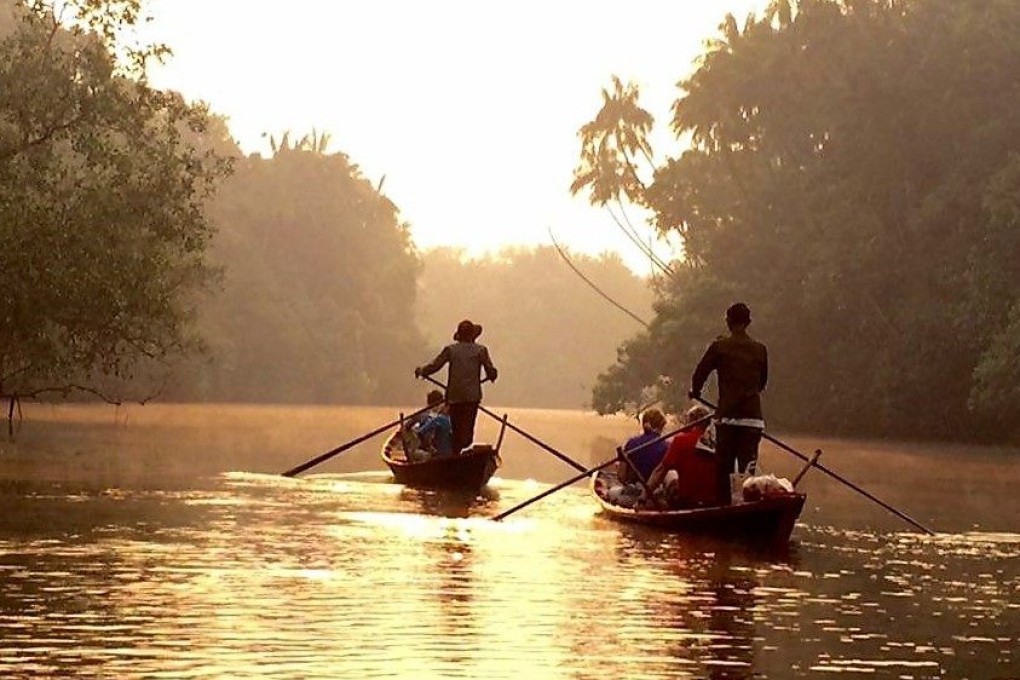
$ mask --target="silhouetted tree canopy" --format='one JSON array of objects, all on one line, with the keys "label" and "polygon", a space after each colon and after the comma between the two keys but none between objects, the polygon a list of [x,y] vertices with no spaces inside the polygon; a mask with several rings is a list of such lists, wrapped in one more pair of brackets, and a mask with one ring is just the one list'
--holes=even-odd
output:
[{"label": "silhouetted tree canopy", "polygon": [[327,153],[329,136],[315,133],[292,143],[289,134],[271,140],[272,158],[253,156],[236,161],[236,171],[209,206],[209,215],[219,229],[212,246],[212,259],[223,267],[223,291],[204,303],[199,326],[209,346],[202,364],[183,367],[169,396],[181,400],[309,403],[392,403],[417,396],[411,371],[424,347],[413,318],[419,261],[396,206],[373,187],[344,153]]},{"label": "silhouetted tree canopy", "polygon": [[[616,153],[604,173],[592,168],[590,151],[579,168],[578,180],[597,203],[612,193],[607,177],[624,183],[617,190],[654,211],[657,229],[682,236],[686,255],[662,291],[650,332],[636,335],[621,348],[618,363],[600,376],[594,403],[601,412],[619,409],[664,374],[674,378],[665,395],[679,405],[688,386],[691,369],[707,343],[724,330],[722,313],[733,300],[748,301],[754,314],[752,333],[769,344],[774,376],[767,397],[768,416],[780,425],[853,433],[972,438],[1020,436],[1020,119],[1020,2],[963,3],[956,0],[776,0],[761,17],[750,17],[742,28],[728,15],[674,104],[672,127],[686,148],[657,167],[650,187],[636,186]],[[643,122],[630,137],[644,139]]]},{"label": "silhouetted tree canopy", "polygon": [[29,395],[73,389],[96,392],[110,398],[132,377],[194,346],[188,323],[196,293],[208,280],[211,272],[204,255],[211,232],[202,204],[226,168],[217,155],[193,148],[186,139],[201,133],[209,119],[204,107],[187,104],[178,94],[151,89],[145,78],[146,63],[166,53],[162,46],[140,46],[127,39],[140,14],[137,0],[70,0],[59,3],[60,23],[50,2],[35,0],[27,2],[0,2],[0,395]]},{"label": "silhouetted tree canopy", "polygon": [[[561,408],[580,408],[589,402],[595,375],[611,360],[619,343],[641,325],[605,301],[572,272],[552,247],[506,249],[498,255],[469,259],[460,250],[444,248],[424,252],[417,318],[429,342],[427,351],[416,359],[418,365],[433,357],[451,339],[457,323],[465,317],[483,325],[484,331],[479,341],[487,345],[500,372],[498,383],[487,390],[487,402],[503,405]],[[646,281],[632,273],[614,253],[594,257],[570,253],[570,260],[601,289],[638,316],[649,317],[652,293]]]}]

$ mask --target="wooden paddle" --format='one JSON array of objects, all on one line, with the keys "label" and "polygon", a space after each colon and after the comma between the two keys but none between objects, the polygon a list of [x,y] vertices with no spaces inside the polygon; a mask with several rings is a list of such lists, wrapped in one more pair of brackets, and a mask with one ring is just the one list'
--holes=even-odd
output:
[{"label": "wooden paddle", "polygon": [[638,447],[629,451],[618,445],[616,450],[618,459],[624,461],[628,468],[638,481],[645,493],[647,501],[661,507],[660,503],[656,499],[652,489],[633,461],[630,457],[630,453],[643,447]]},{"label": "wooden paddle", "polygon": [[[876,497],[862,488],[821,464],[817,462],[817,455],[814,460],[774,437],[763,431],[761,436],[773,444],[806,462],[860,494],[922,531],[933,536],[935,532],[921,524],[901,511]],[[692,394],[691,397],[706,406],[714,410],[718,407],[697,395]]]},{"label": "wooden paddle", "polygon": [[583,471],[579,474],[541,493],[536,496],[509,509],[493,517],[493,521],[501,521],[510,515],[540,500],[605,468],[618,461],[618,457],[614,457],[598,465]]},{"label": "wooden paddle", "polygon": [[792,486],[796,488],[798,484],[806,474],[810,468],[816,465],[818,459],[822,454],[822,450],[817,448],[813,455],[800,471],[792,482]]},{"label": "wooden paddle", "polygon": [[[579,474],[549,489],[534,497],[511,508],[493,517],[493,521],[499,521],[525,507],[597,472],[620,460],[620,454],[594,467],[584,470]],[[669,438],[679,433],[698,426],[711,420],[715,415],[710,415],[686,424],[670,432],[664,434],[655,439],[629,450],[627,454],[632,454],[656,443]]]},{"label": "wooden paddle", "polygon": [[[507,421],[505,424],[507,428],[512,430],[546,451],[580,471],[585,471],[584,466],[554,448],[513,424]],[[504,418],[498,415],[481,405],[479,405],[479,410],[498,421],[504,423]],[[447,386],[430,376],[423,376],[424,379],[445,390]]]},{"label": "wooden paddle", "polygon": [[[369,432],[347,443],[330,450],[281,474],[287,477],[293,477],[303,472],[372,438],[398,425],[402,426],[405,418],[402,413],[398,419]],[[407,418],[411,419],[433,408],[436,405],[428,405],[410,414]],[[431,381],[442,387],[439,382]],[[488,378],[481,382],[487,382]],[[445,403],[445,399],[441,403]]]},{"label": "wooden paddle", "polygon": [[501,448],[507,426],[508,414],[505,414],[500,418],[501,426],[495,447],[497,454]]},{"label": "wooden paddle", "polygon": [[[369,432],[303,463],[282,473],[286,477],[293,477],[327,460],[348,450],[396,426],[401,425],[405,419],[402,413],[398,419]],[[427,406],[412,413],[408,418],[413,418],[429,410],[433,406]]]}]

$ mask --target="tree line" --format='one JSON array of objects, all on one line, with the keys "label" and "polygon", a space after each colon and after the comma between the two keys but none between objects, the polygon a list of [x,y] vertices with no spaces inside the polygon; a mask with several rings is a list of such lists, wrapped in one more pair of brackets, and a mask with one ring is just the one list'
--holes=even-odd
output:
[{"label": "tree line", "polygon": [[237,157],[233,171],[207,206],[207,214],[218,230],[209,247],[209,257],[220,273],[219,290],[202,301],[196,325],[206,345],[203,352],[176,363],[164,398],[186,401],[321,403],[382,403],[411,397],[408,377],[411,358],[422,351],[423,339],[413,320],[420,261],[395,204],[377,190],[344,153],[329,153],[329,136],[316,133],[293,141],[286,132],[274,145],[272,157]]},{"label": "tree line", "polygon": [[602,299],[569,265],[638,318],[651,318],[652,293],[647,280],[635,275],[616,254],[589,256],[565,251],[561,256],[552,245],[533,248],[512,248],[493,255],[470,258],[457,249],[443,248],[423,252],[417,320],[428,341],[425,355],[419,363],[432,358],[450,339],[457,323],[465,317],[483,325],[484,331],[478,341],[487,345],[500,372],[499,384],[489,392],[500,405],[558,408],[589,408],[597,373],[615,359],[617,346],[641,324]]},{"label": "tree line", "polygon": [[[417,251],[395,205],[367,181],[343,153],[327,153],[325,139],[312,136],[291,143],[285,134],[270,158],[238,158],[208,210],[218,230],[210,245],[210,261],[221,270],[221,291],[204,299],[196,323],[206,350],[178,362],[163,397],[180,401],[394,404],[421,401],[430,386],[413,381],[413,368],[432,358],[449,341],[458,322],[468,316],[485,327],[484,336],[501,370],[500,384],[489,393],[502,405],[579,408],[589,403],[595,375],[614,358],[616,345],[631,332],[636,322],[609,306],[572,273],[552,247],[522,248],[471,258],[452,248]],[[651,293],[646,281],[632,273],[616,255],[564,255],[628,307],[650,313]],[[564,343],[565,334],[586,339],[584,343]]]},{"label": "tree line", "polygon": [[650,324],[647,329],[595,296],[550,247],[470,259],[455,251],[418,252],[397,206],[323,135],[274,139],[270,157],[244,156],[208,107],[150,87],[145,68],[167,50],[123,41],[142,16],[141,0],[75,0],[60,3],[61,22],[50,0],[1,0],[0,20],[0,397],[88,394],[104,398],[333,403],[394,402],[421,397],[409,369],[438,351],[462,316],[480,322],[502,372],[498,395],[509,405],[575,406],[589,399],[601,413],[632,407],[654,393],[680,408],[691,368],[707,342],[721,331],[722,310],[736,299],[747,301],[755,314],[752,329],[773,351],[768,415],[775,425],[840,433],[978,439],[1020,438],[1020,229],[1020,119],[1011,114],[1019,101],[1020,5],[1000,1],[977,7],[948,0],[776,0],[761,16],[727,17],[676,100],[670,122],[679,142],[673,156],[649,165],[652,116],[640,107],[637,88],[615,81],[595,119],[581,130],[582,154],[573,188],[600,204],[634,203],[652,211],[654,228],[683,240],[683,256],[667,264],[655,286],[654,315],[648,312],[647,286],[613,257],[566,256]]},{"label": "tree line", "polygon": [[216,278],[205,252],[214,230],[204,208],[217,183],[229,170],[228,160],[188,141],[202,135],[209,120],[206,107],[186,102],[180,95],[151,88],[145,75],[148,63],[165,55],[165,47],[122,45],[118,33],[139,21],[140,5],[135,1],[53,3],[42,0],[0,2],[0,361],[0,395],[43,396],[76,392],[104,396],[127,392],[142,400],[152,395],[154,368],[198,345],[191,323],[199,296]]},{"label": "tree line", "polygon": [[[331,151],[329,134],[272,137],[269,157],[242,154],[224,120],[204,106],[149,86],[145,67],[168,52],[165,46],[136,47],[127,37],[144,15],[139,0],[3,1],[0,5],[0,313],[0,398],[97,397],[110,401],[145,400],[318,403],[404,403],[420,399],[425,387],[413,381],[412,368],[432,357],[460,318],[473,315],[489,329],[487,337],[505,372],[498,394],[509,404],[582,407],[593,378],[634,323],[609,311],[571,275],[551,249],[522,250],[471,260],[449,251],[419,253],[397,206],[344,153]],[[573,258],[636,307],[649,307],[648,287],[614,256]],[[571,311],[573,331],[597,336],[581,350],[556,344],[558,310],[542,309],[541,300],[558,300]]]},{"label": "tree line", "polygon": [[682,81],[670,122],[679,144],[666,161],[644,166],[652,115],[640,108],[638,88],[618,82],[604,92],[604,106],[582,132],[582,153],[573,188],[599,205],[618,198],[650,209],[659,233],[680,235],[685,253],[661,288],[650,330],[634,335],[622,348],[620,360],[601,374],[595,392],[595,406],[604,413],[633,402],[652,384],[675,406],[683,404],[691,371],[705,345],[721,331],[723,309],[741,299],[753,309],[752,333],[768,343],[773,366],[766,414],[777,425],[805,430],[927,438],[1018,440],[1020,431],[1020,119],[1014,114],[1020,101],[1020,4],[1014,2],[966,3],[945,0],[775,0],[764,13],[741,22],[728,15],[690,76]]}]

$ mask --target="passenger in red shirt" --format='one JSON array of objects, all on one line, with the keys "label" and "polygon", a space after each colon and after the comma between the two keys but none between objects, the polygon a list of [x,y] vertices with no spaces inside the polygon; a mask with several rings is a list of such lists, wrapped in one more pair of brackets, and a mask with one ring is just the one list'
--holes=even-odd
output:
[{"label": "passenger in red shirt", "polygon": [[[717,488],[718,463],[714,448],[714,428],[707,422],[674,436],[664,457],[649,477],[649,487],[663,494],[663,498],[670,507],[683,508],[720,505]],[[685,413],[685,422],[689,423],[706,417],[711,413],[703,406],[694,406]],[[667,474],[671,470],[676,472],[677,478],[676,484],[659,491]]]}]

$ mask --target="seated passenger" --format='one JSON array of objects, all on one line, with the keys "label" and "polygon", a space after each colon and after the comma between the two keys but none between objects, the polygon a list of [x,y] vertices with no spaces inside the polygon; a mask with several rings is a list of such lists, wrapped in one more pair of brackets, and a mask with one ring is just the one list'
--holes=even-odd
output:
[{"label": "seated passenger", "polygon": [[[659,409],[652,408],[643,412],[641,420],[643,428],[643,433],[629,439],[623,447],[623,453],[630,461],[630,465],[625,461],[620,461],[618,468],[618,477],[623,483],[646,482],[667,451],[667,442],[660,439],[662,431],[666,423],[665,417]],[[640,475],[640,479],[636,479],[635,472]]]},{"label": "seated passenger", "polygon": [[443,393],[438,390],[431,390],[427,396],[427,404],[428,410],[422,412],[410,420],[405,422],[401,437],[406,460],[413,462],[421,462],[427,460],[436,453],[436,442],[437,432],[441,427],[441,422],[429,427],[426,431],[421,431],[422,426],[437,416],[445,401]]},{"label": "seated passenger", "polygon": [[452,456],[452,423],[448,413],[448,406],[440,394],[440,402],[429,412],[423,422],[415,425],[413,429],[421,442],[420,446],[435,456]]},{"label": "seated passenger", "polygon": [[[663,459],[650,476],[648,482],[656,496],[671,507],[682,508],[719,505],[716,480],[718,462],[714,449],[714,428],[709,420],[674,436]],[[683,419],[685,424],[702,420],[711,414],[704,406],[694,406],[685,412]]]},{"label": "seated passenger", "polygon": [[[432,417],[444,403],[444,395],[442,391],[436,389],[430,391],[427,395],[427,403],[428,409],[417,416],[413,422],[412,427],[415,431]],[[429,451],[435,450],[434,441],[435,433],[431,431],[422,436],[419,431],[419,448]]]}]

